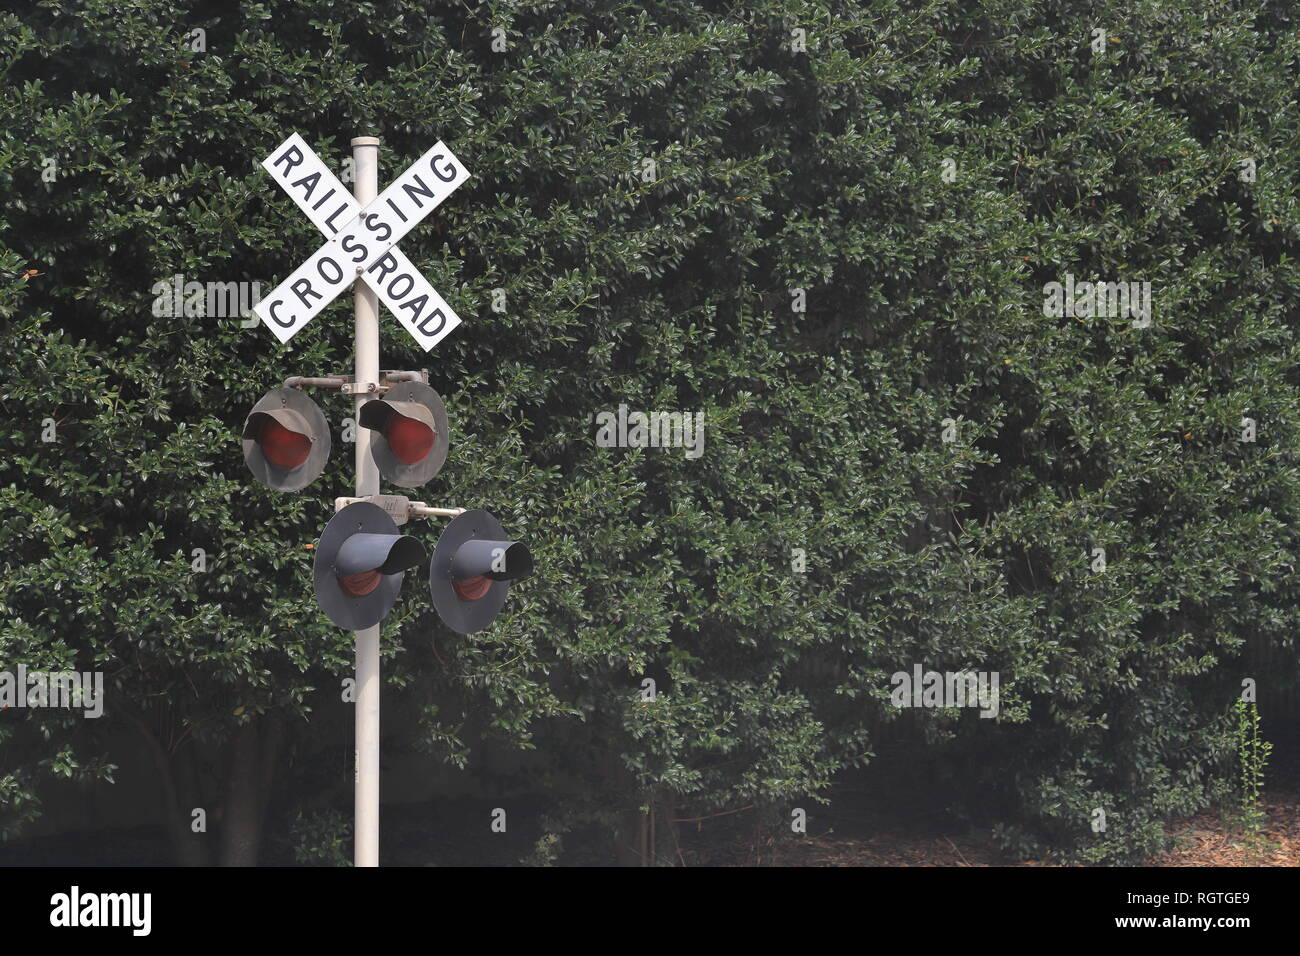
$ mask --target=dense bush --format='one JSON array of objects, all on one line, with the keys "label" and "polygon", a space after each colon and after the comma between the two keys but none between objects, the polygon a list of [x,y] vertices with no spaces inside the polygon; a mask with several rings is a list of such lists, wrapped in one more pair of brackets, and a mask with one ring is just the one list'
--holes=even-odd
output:
[{"label": "dense bush", "polygon": [[[312,753],[315,708],[351,670],[351,641],[315,609],[308,544],[351,479],[349,445],[307,494],[274,496],[245,474],[237,434],[248,405],[283,377],[350,368],[350,304],[344,296],[286,347],[236,318],[153,317],[153,284],[179,273],[194,281],[279,281],[318,243],[315,231],[256,164],[295,129],[337,167],[352,135],[381,135],[384,180],[443,138],[474,175],[402,247],[467,321],[427,362],[453,417],[454,451],[424,499],[492,510],[536,547],[537,567],[494,630],[462,639],[440,625],[413,581],[385,626],[386,680],[426,708],[412,739],[470,773],[486,741],[538,750],[538,789],[556,788],[555,830],[659,807],[665,820],[751,806],[783,816],[823,794],[838,770],[869,763],[896,670],[978,668],[1002,675],[999,719],[953,710],[912,711],[917,748],[944,769],[959,807],[1017,849],[1120,862],[1161,845],[1160,820],[1205,805],[1230,778],[1231,705],[1244,673],[1244,642],[1294,649],[1300,474],[1297,470],[1297,28],[1289,3],[809,3],[763,0],[725,12],[688,2],[226,4],[96,1],[5,13],[0,52],[9,92],[0,106],[4,455],[0,463],[0,666],[104,670],[111,690],[102,722],[37,710],[0,719],[0,822],[9,833],[34,816],[48,778],[111,775],[104,734],[130,726],[153,757],[179,859],[213,858],[188,827],[188,807],[223,806],[224,860],[248,862],[284,757]],[[703,411],[705,452],[597,448],[593,415],[618,408]],[[1087,280],[1151,282],[1154,321],[1044,315],[1044,285]],[[383,318],[383,368],[412,368],[425,361],[391,317]],[[226,748],[219,794],[193,764],[202,746]],[[211,555],[208,573],[191,573],[192,548]],[[1239,441],[1244,416],[1257,421],[1257,441]],[[40,441],[45,418],[57,420],[57,442]]]}]

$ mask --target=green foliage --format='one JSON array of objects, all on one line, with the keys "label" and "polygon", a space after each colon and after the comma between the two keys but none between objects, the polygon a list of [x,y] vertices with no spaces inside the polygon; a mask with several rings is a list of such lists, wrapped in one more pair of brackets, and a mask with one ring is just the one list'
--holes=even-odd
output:
[{"label": "green foliage", "polygon": [[336,866],[352,866],[352,854],[351,821],[342,813],[336,810],[327,810],[310,814],[298,813],[290,825],[290,837],[295,862],[303,865]]},{"label": "green foliage", "polygon": [[[237,437],[247,406],[284,377],[350,368],[350,304],[342,297],[285,347],[236,319],[152,316],[155,281],[279,281],[320,242],[314,229],[256,164],[293,130],[337,167],[352,135],[381,135],[384,181],[443,138],[473,177],[401,246],[466,321],[427,361],[455,429],[451,457],[424,500],[490,509],[533,546],[538,566],[491,631],[462,638],[441,627],[413,581],[384,629],[385,680],[425,706],[417,740],[439,759],[472,769],[486,741],[538,752],[547,769],[534,783],[579,782],[569,815],[604,822],[655,801],[690,817],[751,805],[777,810],[822,795],[838,770],[869,763],[877,730],[893,719],[888,675],[912,668],[998,670],[1003,701],[997,721],[941,710],[915,712],[916,745],[943,766],[956,806],[1020,851],[1096,861],[1126,861],[1162,845],[1161,819],[1205,807],[1233,777],[1233,732],[1220,707],[1246,640],[1295,648],[1300,510],[1298,349],[1296,23],[1288,3],[816,2],[761,0],[721,12],[687,2],[268,2],[52,2],[1,17],[0,167],[0,383],[0,662],[106,672],[109,706],[100,723],[37,710],[0,720],[0,817],[6,832],[36,812],[39,785],[64,771],[103,776],[102,734],[128,724],[167,747],[189,739],[221,746],[244,721],[283,717],[291,747],[306,747],[315,689],[331,694],[351,668],[351,640],[314,608],[307,550],[350,478],[351,454],[340,453],[306,494],[275,496],[245,474]],[[619,407],[705,412],[705,454],[595,447],[593,414]],[[1067,274],[1153,283],[1154,323],[1043,316],[1043,287]],[[417,368],[426,359],[391,318],[382,319],[382,367]],[[1260,423],[1256,443],[1237,441],[1244,416]],[[207,30],[206,53],[184,41],[194,26]],[[191,573],[189,554],[207,550],[209,572]],[[492,27],[507,28],[508,50],[492,52]],[[1111,40],[1101,56],[1089,47],[1099,24]],[[791,51],[793,28],[807,30],[808,52]],[[637,694],[646,675],[659,684],[653,703]],[[1256,182],[1237,176],[1244,157],[1258,163]],[[1107,832],[1090,831],[1094,808],[1107,810]],[[791,571],[794,548],[807,551],[807,573]],[[41,441],[43,419],[57,421],[57,442]]]},{"label": "green foliage", "polygon": [[1267,814],[1259,804],[1269,756],[1273,745],[1260,737],[1260,717],[1256,703],[1239,697],[1235,703],[1237,721],[1236,732],[1237,751],[1240,766],[1239,791],[1239,825],[1251,845],[1258,847],[1261,843],[1263,827],[1267,820]]}]

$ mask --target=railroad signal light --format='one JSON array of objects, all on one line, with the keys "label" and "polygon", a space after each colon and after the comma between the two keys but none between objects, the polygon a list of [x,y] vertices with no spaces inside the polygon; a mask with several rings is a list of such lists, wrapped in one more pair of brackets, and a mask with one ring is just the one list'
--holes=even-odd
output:
[{"label": "railroad signal light", "polygon": [[429,588],[436,609],[442,621],[458,633],[467,634],[482,630],[491,624],[504,604],[511,582],[530,574],[533,568],[533,559],[527,547],[520,542],[508,540],[499,522],[486,510],[470,510],[454,519],[439,539],[429,569]]},{"label": "railroad signal light", "polygon": [[426,559],[426,549],[415,537],[399,534],[397,524],[383,509],[369,502],[355,502],[342,509],[330,520],[317,543],[313,571],[314,585],[318,603],[332,622],[348,630],[359,631],[377,624],[390,612],[396,601],[406,571],[421,564]]},{"label": "railroad signal light", "polygon": [[417,382],[404,382],[392,387],[383,398],[370,400],[361,406],[359,425],[375,432],[370,445],[372,455],[383,478],[401,487],[412,488],[423,485],[435,476],[445,463],[449,448],[449,427],[445,407],[438,393],[427,385]]},{"label": "railroad signal light", "polygon": [[296,491],[308,485],[322,473],[330,453],[331,443],[328,423],[322,411],[308,396],[296,389],[282,387],[270,390],[254,407],[246,419],[242,432],[243,457],[257,481],[277,491]]}]

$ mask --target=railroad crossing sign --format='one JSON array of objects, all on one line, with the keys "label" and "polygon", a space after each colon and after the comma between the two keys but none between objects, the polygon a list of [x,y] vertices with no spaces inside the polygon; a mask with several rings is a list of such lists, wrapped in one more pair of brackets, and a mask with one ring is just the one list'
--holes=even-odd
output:
[{"label": "railroad crossing sign", "polygon": [[426,352],[432,348],[462,321],[395,244],[470,176],[441,140],[363,209],[296,132],[267,157],[261,164],[329,240],[252,310],[284,344],[358,278],[370,287]]}]

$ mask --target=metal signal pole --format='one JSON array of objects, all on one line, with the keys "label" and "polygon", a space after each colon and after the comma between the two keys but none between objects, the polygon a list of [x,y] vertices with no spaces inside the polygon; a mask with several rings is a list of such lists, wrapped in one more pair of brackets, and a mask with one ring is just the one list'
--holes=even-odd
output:
[{"label": "metal signal pole", "polygon": [[[450,430],[442,400],[428,384],[428,372],[389,370],[379,382],[378,282],[394,271],[397,278],[383,286],[384,299],[422,349],[429,350],[462,321],[395,244],[470,176],[444,143],[438,142],[391,184],[382,210],[357,217],[378,198],[378,137],[353,137],[354,202],[346,200],[346,190],[298,133],[292,133],[261,165],[329,240],[253,309],[283,345],[352,283],[354,292],[354,374],[294,376],[262,398],[246,420],[242,436],[244,458],[255,479],[277,491],[298,491],[323,473],[332,443],[325,415],[301,390],[306,386],[332,388],[354,396],[355,498],[341,497],[316,546],[311,578],[319,606],[333,623],[354,633],[356,678],[354,863],[359,867],[379,866],[380,623],[395,605],[405,572],[422,564],[428,552],[414,536],[400,534],[397,527],[415,517],[436,516],[457,518],[441,537],[428,571],[428,588],[439,615],[458,634],[474,633],[488,627],[500,611],[511,582],[532,572],[532,556],[522,542],[509,540],[495,518],[487,511],[432,507],[401,495],[381,495],[380,475],[405,488],[419,487],[435,476],[447,459]],[[373,286],[361,280],[364,268],[385,264]],[[387,245],[378,245],[362,228],[384,234]],[[285,306],[293,292],[302,307]],[[309,305],[300,283],[318,300]],[[383,395],[380,406],[366,406]],[[333,223],[346,214],[342,228]]]},{"label": "metal signal pole", "polygon": [[[377,625],[355,632],[356,680],[354,865],[358,867],[378,867],[379,858],[380,629]],[[377,383],[379,379],[378,301],[375,292],[365,283],[354,282],[354,313],[355,383]],[[360,426],[362,405],[376,396],[359,390],[356,394],[354,412],[356,495],[360,497],[380,494],[380,476],[370,449],[371,431]],[[364,136],[351,139],[355,172],[354,197],[364,209],[378,195],[378,157],[380,138]]]}]

